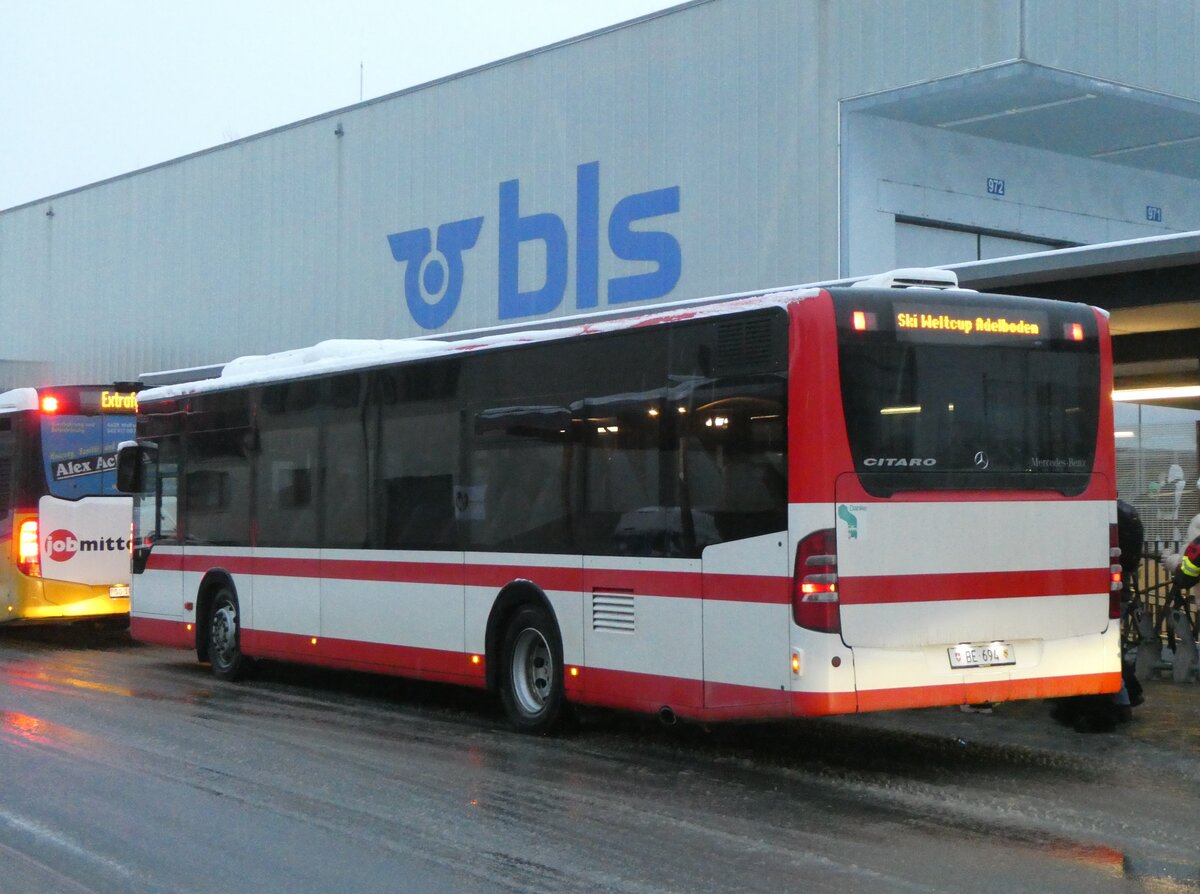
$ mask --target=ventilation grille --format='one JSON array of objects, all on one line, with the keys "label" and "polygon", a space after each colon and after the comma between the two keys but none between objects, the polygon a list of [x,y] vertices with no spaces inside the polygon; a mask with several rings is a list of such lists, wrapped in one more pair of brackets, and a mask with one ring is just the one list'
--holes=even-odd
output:
[{"label": "ventilation grille", "polygon": [[593,630],[624,633],[635,633],[635,616],[634,599],[633,595],[602,593],[592,593],[592,612]]},{"label": "ventilation grille", "polygon": [[766,367],[771,365],[775,355],[772,340],[772,318],[767,315],[721,322],[717,328],[717,366],[722,370]]}]

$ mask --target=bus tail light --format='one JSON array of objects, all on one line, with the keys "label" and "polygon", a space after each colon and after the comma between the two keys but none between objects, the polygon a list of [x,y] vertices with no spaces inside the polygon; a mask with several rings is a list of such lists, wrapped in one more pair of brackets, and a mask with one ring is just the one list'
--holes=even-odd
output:
[{"label": "bus tail light", "polygon": [[840,633],[840,616],[837,573],[836,536],[834,529],[823,529],[811,533],[800,541],[796,552],[793,581],[793,613],[795,622],[802,627],[823,632]]},{"label": "bus tail light", "polygon": [[1123,569],[1120,563],[1121,551],[1119,544],[1119,532],[1118,525],[1114,523],[1110,525],[1110,570],[1109,619],[1117,619],[1121,618],[1121,605],[1123,593]]},{"label": "bus tail light", "polygon": [[22,574],[33,577],[40,577],[39,525],[37,514],[16,517],[16,534],[15,539],[17,546],[17,565]]}]

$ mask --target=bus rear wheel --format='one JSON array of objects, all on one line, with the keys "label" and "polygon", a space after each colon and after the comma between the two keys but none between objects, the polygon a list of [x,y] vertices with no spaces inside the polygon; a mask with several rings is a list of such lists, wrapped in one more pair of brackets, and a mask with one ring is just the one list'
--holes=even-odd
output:
[{"label": "bus rear wheel", "polygon": [[222,587],[215,595],[208,630],[208,655],[212,671],[217,678],[230,681],[236,680],[244,675],[248,667],[248,660],[240,651],[240,617],[237,599],[227,587]]},{"label": "bus rear wheel", "polygon": [[544,735],[556,730],[563,722],[566,710],[564,694],[562,648],[555,624],[547,612],[541,607],[529,605],[520,609],[509,623],[504,639],[500,687],[501,700],[510,723],[520,732]]}]

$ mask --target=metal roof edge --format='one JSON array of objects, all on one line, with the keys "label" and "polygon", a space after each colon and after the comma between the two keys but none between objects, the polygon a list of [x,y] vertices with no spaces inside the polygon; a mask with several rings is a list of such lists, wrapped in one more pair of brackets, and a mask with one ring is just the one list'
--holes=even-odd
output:
[{"label": "metal roof edge", "polygon": [[1200,231],[1185,232],[1058,249],[1000,258],[946,265],[958,275],[961,282],[977,289],[1020,284],[1026,282],[1044,282],[1078,278],[1085,275],[1103,275],[1200,263]]}]

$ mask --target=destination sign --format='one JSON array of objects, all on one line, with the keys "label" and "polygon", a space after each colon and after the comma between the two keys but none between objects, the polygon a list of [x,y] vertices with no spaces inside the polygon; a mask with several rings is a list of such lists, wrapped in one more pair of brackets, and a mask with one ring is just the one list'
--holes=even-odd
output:
[{"label": "destination sign", "polygon": [[101,390],[99,391],[84,391],[80,393],[80,406],[83,411],[121,414],[120,413],[136,414],[138,409],[137,392],[112,390]]},{"label": "destination sign", "polygon": [[898,337],[924,341],[964,341],[968,342],[1043,339],[1048,336],[1049,320],[1044,312],[1033,310],[1019,311],[956,307],[907,305],[894,307],[895,329]]}]

